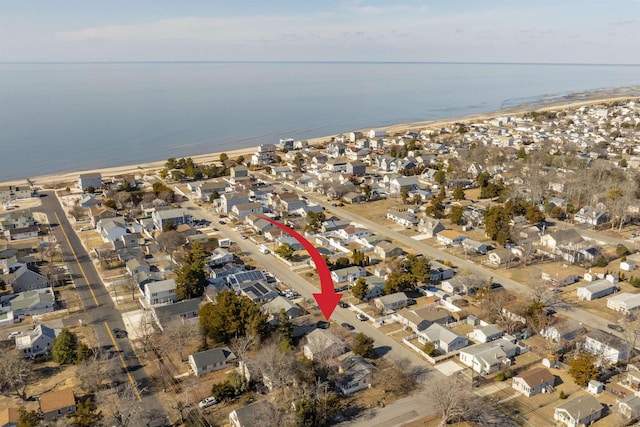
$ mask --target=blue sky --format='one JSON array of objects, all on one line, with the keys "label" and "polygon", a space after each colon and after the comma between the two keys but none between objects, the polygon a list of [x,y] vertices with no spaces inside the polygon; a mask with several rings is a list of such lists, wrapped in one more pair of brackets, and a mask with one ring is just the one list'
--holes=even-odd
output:
[{"label": "blue sky", "polygon": [[415,1],[316,0],[279,1],[155,0],[0,0],[0,61],[271,61],[411,61],[605,63],[640,64],[640,0],[539,0],[533,1],[463,0]]}]

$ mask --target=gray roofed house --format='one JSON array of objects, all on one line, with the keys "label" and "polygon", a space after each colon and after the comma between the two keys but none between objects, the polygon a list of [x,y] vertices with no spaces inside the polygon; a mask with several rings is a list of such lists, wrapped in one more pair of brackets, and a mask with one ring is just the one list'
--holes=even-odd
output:
[{"label": "gray roofed house", "polygon": [[584,240],[580,234],[574,229],[567,229],[548,234],[543,235],[541,239],[542,245],[547,247],[553,249],[564,246],[575,245],[582,242]]},{"label": "gray roofed house", "polygon": [[375,245],[374,252],[378,256],[383,259],[387,259],[402,255],[406,252],[396,245],[390,242],[384,240],[379,242]]},{"label": "gray roofed house", "polygon": [[588,425],[601,418],[603,407],[596,398],[590,395],[582,395],[555,407],[553,419],[569,427],[572,427],[580,425]]},{"label": "gray roofed house", "polygon": [[201,300],[198,298],[194,298],[174,303],[153,308],[154,316],[157,323],[161,330],[162,330],[173,321],[180,321],[184,323],[185,321],[197,318]]},{"label": "gray roofed house", "polygon": [[436,348],[446,353],[460,349],[468,345],[468,338],[458,334],[449,328],[437,323],[433,323],[426,329],[418,334],[418,341],[422,344],[426,344],[427,341],[434,343]]},{"label": "gray roofed house", "polygon": [[174,279],[168,279],[166,280],[146,283],[144,287],[144,293],[146,301],[151,305],[158,305],[177,302],[176,287],[176,283]]},{"label": "gray roofed house", "polygon": [[602,279],[593,282],[587,285],[578,287],[576,291],[579,300],[583,301],[587,300],[588,301],[600,298],[615,292],[617,288],[615,284],[610,281],[606,279]]},{"label": "gray roofed house", "polygon": [[45,276],[29,269],[26,264],[21,264],[19,268],[13,273],[13,279],[8,281],[11,287],[13,293],[18,294],[27,291],[47,288],[49,285]]},{"label": "gray roofed house", "polygon": [[186,209],[182,208],[174,208],[172,209],[156,210],[152,213],[152,217],[154,222],[155,228],[160,231],[164,228],[162,227],[169,222],[172,222],[175,227],[178,227],[179,225],[186,224],[190,225],[192,222],[192,216]]},{"label": "gray roofed house", "polygon": [[332,271],[331,274],[332,278],[335,283],[339,283],[348,282],[354,281],[361,277],[365,277],[367,275],[367,271],[363,268],[359,266],[352,266]]},{"label": "gray roofed house", "polygon": [[27,291],[19,294],[10,301],[11,309],[14,314],[14,319],[18,320],[23,316],[47,313],[54,311],[55,299],[52,293],[34,290],[35,291]]},{"label": "gray roofed house", "polygon": [[150,265],[143,259],[133,258],[126,263],[126,269],[128,273],[132,276],[143,271],[149,273],[151,269]]},{"label": "gray roofed house", "polygon": [[113,243],[119,238],[128,233],[126,222],[124,217],[116,217],[112,218],[106,218],[102,219],[98,222],[96,226],[96,230],[100,233],[104,242],[109,242]]},{"label": "gray roofed house", "polygon": [[360,356],[351,355],[347,357],[340,363],[339,370],[339,374],[336,379],[336,386],[342,395],[348,395],[363,389],[370,387],[372,380],[372,374],[377,368]]},{"label": "gray roofed house", "polygon": [[504,335],[504,331],[500,329],[497,325],[493,324],[489,324],[479,328],[474,329],[473,334],[473,338],[480,342],[484,343],[498,339]]},{"label": "gray roofed house", "polygon": [[507,340],[499,339],[490,342],[477,344],[470,346],[460,350],[460,361],[467,366],[471,367],[474,371],[485,375],[499,370],[503,367],[509,367],[511,362],[510,358],[517,354],[517,346]]},{"label": "gray roofed house", "polygon": [[263,309],[276,319],[281,310],[284,310],[285,315],[290,319],[292,319],[301,316],[305,313],[304,310],[297,305],[286,298],[281,296],[277,296],[277,297],[263,305]]},{"label": "gray roofed house", "polygon": [[599,359],[598,363],[608,362],[614,364],[620,361],[624,361],[627,357],[629,348],[626,342],[622,339],[610,333],[600,330],[593,330],[587,334],[584,344],[584,349],[588,352],[593,354]]},{"label": "gray roofed house", "polygon": [[50,352],[57,334],[55,330],[43,324],[39,324],[34,330],[24,335],[16,337],[15,341],[17,350],[21,353],[23,357],[34,357],[47,354]]},{"label": "gray roofed house", "polygon": [[392,220],[397,223],[406,227],[411,227],[417,225],[419,221],[418,217],[414,214],[410,212],[406,211],[401,211],[390,209],[387,212],[386,217]]},{"label": "gray roofed house", "polygon": [[220,347],[188,355],[189,363],[196,376],[200,376],[204,374],[225,368],[229,362],[232,362],[236,360],[235,354],[227,347]]},{"label": "gray roofed house", "polygon": [[585,331],[585,330],[581,323],[572,319],[567,319],[548,326],[541,331],[541,335],[556,342],[566,341],[575,339]]},{"label": "gray roofed house", "polygon": [[425,217],[421,218],[418,225],[418,231],[424,234],[429,238],[436,237],[438,233],[446,229],[442,223],[438,220],[434,218],[429,217]]},{"label": "gray roofed house", "polygon": [[266,302],[271,300],[275,298],[279,295],[277,290],[273,286],[269,285],[266,281],[260,280],[254,280],[256,281],[251,281],[240,284],[239,289],[240,294],[244,295],[250,299],[255,302]]},{"label": "gray roofed house", "polygon": [[406,306],[409,299],[404,292],[397,292],[392,294],[376,298],[374,300],[376,307],[386,313],[392,312]]},{"label": "gray roofed house", "polygon": [[333,358],[339,356],[347,351],[347,347],[343,340],[325,329],[315,329],[307,335],[306,343],[303,347],[303,352],[304,356],[311,360],[322,358]]},{"label": "gray roofed house", "polygon": [[628,419],[637,418],[640,414],[640,397],[634,395],[630,395],[623,399],[618,402],[618,412],[624,417]]},{"label": "gray roofed house", "polygon": [[232,427],[261,427],[266,425],[269,419],[270,420],[274,418],[270,416],[275,408],[266,400],[262,400],[237,409],[229,413],[229,422]]}]

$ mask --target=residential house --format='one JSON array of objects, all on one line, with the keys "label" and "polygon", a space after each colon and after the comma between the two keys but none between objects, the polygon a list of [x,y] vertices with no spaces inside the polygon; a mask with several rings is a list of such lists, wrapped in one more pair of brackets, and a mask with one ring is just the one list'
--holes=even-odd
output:
[{"label": "residential house", "polygon": [[240,294],[247,297],[255,302],[265,302],[270,301],[275,298],[279,295],[278,291],[272,286],[265,281],[261,280],[257,280],[255,281],[251,281],[240,284],[238,290]]},{"label": "residential house", "polygon": [[118,239],[128,233],[126,222],[124,217],[116,217],[112,218],[108,218],[102,219],[96,224],[96,229],[100,234],[104,242],[113,243]]},{"label": "residential house", "polygon": [[236,292],[240,292],[240,286],[244,283],[258,281],[268,282],[265,270],[245,270],[232,274],[227,277],[227,282],[230,287]]},{"label": "residential house", "polygon": [[486,254],[488,250],[488,246],[486,243],[480,242],[467,238],[462,241],[462,246],[465,252],[465,253],[469,253]]},{"label": "residential house", "polygon": [[346,167],[346,172],[351,175],[356,176],[364,176],[366,173],[366,166],[364,162],[357,160],[355,161],[349,162]]},{"label": "residential house", "polygon": [[265,420],[273,419],[272,414],[274,411],[272,404],[265,400],[261,400],[234,410],[229,413],[229,424],[233,427],[261,427],[265,425]]},{"label": "residential house", "polygon": [[553,233],[545,234],[541,237],[541,244],[546,247],[553,251],[557,248],[562,247],[570,247],[577,248],[577,246],[585,240],[582,237],[574,228],[558,231]]},{"label": "residential house", "polygon": [[17,255],[17,251],[13,249],[5,249],[0,251],[0,275],[8,274],[12,271],[17,267],[19,267],[18,262]]},{"label": "residential house", "polygon": [[192,217],[190,213],[185,209],[181,208],[175,208],[173,209],[157,210],[152,213],[152,217],[156,230],[161,231],[166,224],[171,223],[176,227],[185,224],[192,225]]},{"label": "residential house", "polygon": [[351,355],[342,360],[339,366],[339,373],[335,381],[338,391],[343,395],[348,395],[370,387],[372,382],[372,374],[376,371],[376,367],[360,356]]},{"label": "residential house", "polygon": [[198,298],[194,298],[160,306],[153,307],[153,314],[157,324],[162,331],[169,325],[174,322],[179,322],[184,323],[188,321],[194,321],[197,319],[201,300]]},{"label": "residential house", "polygon": [[516,258],[512,251],[509,249],[499,249],[501,250],[496,250],[489,253],[488,260],[491,263],[498,266],[511,262]]},{"label": "residential house", "polygon": [[128,273],[133,276],[141,272],[151,273],[151,267],[146,260],[137,258],[133,258],[127,262],[126,262],[125,266]]},{"label": "residential house", "polygon": [[371,129],[368,133],[367,135],[369,139],[386,138],[387,134],[386,130],[376,129]]},{"label": "residential house", "polygon": [[264,207],[259,203],[240,203],[242,204],[237,204],[233,206],[230,213],[241,221],[245,219],[247,215],[253,214],[256,215],[260,215],[264,213]]},{"label": "residential house", "polygon": [[482,343],[493,341],[502,337],[504,333],[497,325],[493,324],[489,324],[479,328],[474,329],[472,333],[472,337],[473,339]]},{"label": "residential house", "polygon": [[380,297],[374,299],[375,306],[384,313],[389,313],[397,310],[408,305],[409,299],[404,292],[398,292]]},{"label": "residential house", "polygon": [[403,255],[405,251],[390,242],[386,241],[380,241],[375,245],[374,250],[375,254],[382,259],[388,259]]},{"label": "residential house", "polygon": [[367,271],[363,267],[357,266],[348,267],[332,271],[331,274],[334,283],[355,282],[358,278],[367,276]]},{"label": "residential house", "polygon": [[221,347],[190,354],[188,358],[191,368],[197,377],[205,374],[211,372],[223,369],[227,367],[229,363],[236,360],[235,354],[227,347]]},{"label": "residential house", "polygon": [[423,234],[425,234],[429,238],[436,237],[438,233],[445,230],[444,225],[437,219],[425,216],[426,217],[421,218],[418,225],[418,231]]},{"label": "residential house", "polygon": [[481,287],[485,285],[483,281],[476,276],[472,275],[465,276],[458,276],[441,282],[441,288],[442,290],[451,294],[472,295]]},{"label": "residential house", "polygon": [[225,265],[229,263],[234,261],[234,255],[224,248],[217,248],[213,250],[207,260],[207,264],[211,267],[215,267]]},{"label": "residential house", "polygon": [[607,308],[620,312],[626,315],[628,315],[637,310],[640,309],[640,294],[623,293],[619,293],[607,299]]},{"label": "residential house", "polygon": [[16,348],[25,358],[30,357],[34,357],[49,354],[52,348],[56,335],[55,330],[50,328],[43,324],[39,324],[35,329],[27,334],[19,336],[15,338]]},{"label": "residential house", "polygon": [[144,294],[146,302],[151,306],[175,303],[178,299],[176,292],[176,283],[174,279],[169,279],[165,280],[151,282],[144,285]]},{"label": "residential house", "polygon": [[446,266],[443,264],[434,260],[430,260],[430,281],[434,282],[438,282],[444,280],[450,279],[454,276],[454,272],[453,268]]},{"label": "residential house", "polygon": [[566,319],[558,322],[546,327],[541,331],[541,335],[550,340],[557,342],[570,341],[574,340],[583,334],[585,330],[581,323],[572,319]]},{"label": "residential house", "polygon": [[347,348],[346,344],[339,338],[327,330],[323,329],[315,329],[306,336],[306,343],[303,347],[303,353],[305,357],[311,360],[328,360],[338,356],[346,352]]},{"label": "residential house", "polygon": [[99,173],[87,173],[85,174],[80,174],[78,180],[77,184],[78,188],[84,191],[91,187],[92,187],[96,190],[100,189],[103,186],[101,174]]},{"label": "residential house", "polygon": [[453,230],[442,230],[437,235],[437,240],[443,244],[448,245],[461,244],[463,240],[467,239],[467,236]]},{"label": "residential house", "polygon": [[595,226],[600,225],[606,223],[609,219],[607,213],[599,209],[589,206],[585,206],[575,213],[573,217],[576,222],[590,225],[591,226]]},{"label": "residential house", "polygon": [[452,320],[451,313],[443,308],[424,307],[417,309],[403,308],[397,312],[394,316],[403,326],[408,326],[417,333],[426,329],[435,323],[444,325],[448,323]]},{"label": "residential house", "polygon": [[44,289],[50,286],[49,285],[46,277],[28,268],[26,264],[19,264],[19,268],[12,273],[13,277],[8,280],[8,282],[14,294],[18,294],[26,291]]},{"label": "residential house", "polygon": [[0,231],[2,231],[6,240],[19,240],[31,238],[38,236],[39,228],[32,213],[28,211],[21,211],[19,212],[12,212],[4,215],[0,221]]},{"label": "residential house", "polygon": [[219,195],[225,192],[227,184],[221,180],[212,180],[210,181],[202,182],[197,185],[193,186],[196,195],[199,199],[208,201],[211,195],[217,192]]},{"label": "residential house", "polygon": [[342,195],[341,199],[345,202],[351,204],[356,204],[365,201],[365,200],[364,196],[360,193],[358,192],[354,192],[350,191],[352,192],[347,192],[346,194]]},{"label": "residential house", "polygon": [[[230,181],[233,183],[238,183],[250,180],[248,167],[240,165],[230,168]],[[265,150],[258,150],[262,153],[267,154],[266,159],[268,162],[268,153],[275,152],[275,148],[272,152],[269,147],[265,147],[264,146]],[[261,158],[265,156],[260,156],[262,161],[265,159]],[[260,146],[262,147],[264,144]]]},{"label": "residential house", "polygon": [[361,238],[370,236],[374,233],[365,228],[358,227],[351,225],[348,226],[340,229],[339,228],[336,232],[337,235],[348,242],[351,242]]},{"label": "residential house", "polygon": [[499,339],[490,342],[477,344],[470,346],[460,350],[460,361],[465,365],[472,368],[476,372],[485,375],[495,372],[505,367],[511,366],[511,358],[517,354],[517,346],[507,340]]},{"label": "residential house", "polygon": [[513,377],[512,383],[512,387],[519,392],[528,397],[530,397],[543,392],[552,391],[555,383],[555,376],[547,369],[543,367],[536,367]]},{"label": "residential house", "polygon": [[625,361],[627,357],[629,348],[627,343],[623,340],[614,335],[604,331],[598,330],[594,330],[588,333],[587,333],[584,344],[584,349],[597,357],[600,364],[607,362],[613,364],[621,361]]},{"label": "residential house", "polygon": [[367,276],[363,278],[367,286],[368,291],[364,298],[365,301],[369,301],[370,299],[378,297],[384,295],[384,291],[383,289],[385,285],[385,280],[375,275],[370,275],[372,276]]},{"label": "residential house", "polygon": [[391,220],[405,227],[412,227],[418,224],[419,220],[416,215],[408,211],[400,211],[391,209],[387,211],[386,217]]},{"label": "residential house", "polygon": [[581,395],[562,404],[554,408],[554,420],[568,427],[576,427],[584,425],[589,425],[602,417],[603,406],[599,403],[597,399],[590,395]]},{"label": "residential house", "polygon": [[272,318],[277,318],[281,311],[285,316],[289,319],[297,318],[305,314],[305,311],[296,304],[286,298],[282,296],[278,296],[263,305],[263,309],[270,314]]},{"label": "residential house", "polygon": [[618,402],[618,411],[624,418],[629,419],[637,419],[640,415],[640,397],[633,395],[631,395],[626,397]]},{"label": "residential house", "polygon": [[55,299],[51,291],[35,290],[33,291],[27,291],[19,294],[10,301],[11,309],[13,311],[15,320],[20,320],[25,316],[31,316],[39,314],[42,314],[54,311],[55,305]]},{"label": "residential house", "polygon": [[105,206],[91,206],[89,209],[89,217],[92,225],[95,227],[102,219],[113,218],[117,217],[118,215],[116,210]]},{"label": "residential house", "polygon": [[220,198],[220,202],[219,211],[223,213],[229,214],[234,206],[239,204],[250,203],[251,201],[247,194],[241,193],[230,193],[222,194]]},{"label": "residential house", "polygon": [[437,349],[444,353],[447,353],[458,350],[467,346],[468,344],[468,338],[458,334],[449,328],[438,323],[434,323],[425,330],[418,333],[418,341],[423,345],[429,342],[434,343],[436,349]]},{"label": "residential house", "polygon": [[593,282],[587,285],[583,286],[577,288],[577,295],[580,301],[588,301],[600,298],[611,294],[615,292],[617,288],[612,282],[606,279],[601,279]]},{"label": "residential house", "polygon": [[39,398],[40,410],[44,421],[50,421],[56,419],[61,419],[75,413],[77,409],[74,393],[72,388],[67,388],[65,389],[55,390],[41,394]]},{"label": "residential house", "polygon": [[397,176],[389,182],[389,192],[392,194],[401,194],[404,190],[408,191],[417,190],[419,187],[419,182],[418,177],[414,176]]}]

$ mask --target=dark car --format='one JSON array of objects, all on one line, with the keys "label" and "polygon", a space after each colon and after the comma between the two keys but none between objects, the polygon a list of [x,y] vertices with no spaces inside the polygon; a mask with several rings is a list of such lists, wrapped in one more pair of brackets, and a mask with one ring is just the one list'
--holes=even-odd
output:
[{"label": "dark car", "polygon": [[614,324],[609,324],[606,326],[610,329],[614,330],[618,332],[624,332],[624,327],[623,329],[620,325]]},{"label": "dark car", "polygon": [[338,304],[341,308],[348,308],[349,306],[350,305],[342,301],[339,301]]},{"label": "dark car", "polygon": [[410,299],[407,301],[407,305],[409,306],[417,304],[417,301],[414,299]]},{"label": "dark car", "polygon": [[347,329],[352,331],[355,330],[355,327],[348,323],[345,322],[341,323],[341,326]]},{"label": "dark car", "polygon": [[218,221],[218,223],[222,225],[226,224],[226,222],[222,220]]},{"label": "dark car", "polygon": [[128,334],[127,331],[123,330],[119,328],[114,328],[112,331],[113,333],[116,338],[126,338]]}]

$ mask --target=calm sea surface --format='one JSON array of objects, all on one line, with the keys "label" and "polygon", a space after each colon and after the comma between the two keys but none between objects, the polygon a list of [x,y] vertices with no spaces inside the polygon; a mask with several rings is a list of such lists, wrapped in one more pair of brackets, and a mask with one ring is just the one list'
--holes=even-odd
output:
[{"label": "calm sea surface", "polygon": [[302,139],[371,127],[479,113],[551,96],[560,96],[570,93],[640,84],[640,66],[400,63],[101,63],[97,64],[0,64],[0,181],[59,172],[137,163],[252,146],[286,137]]}]

